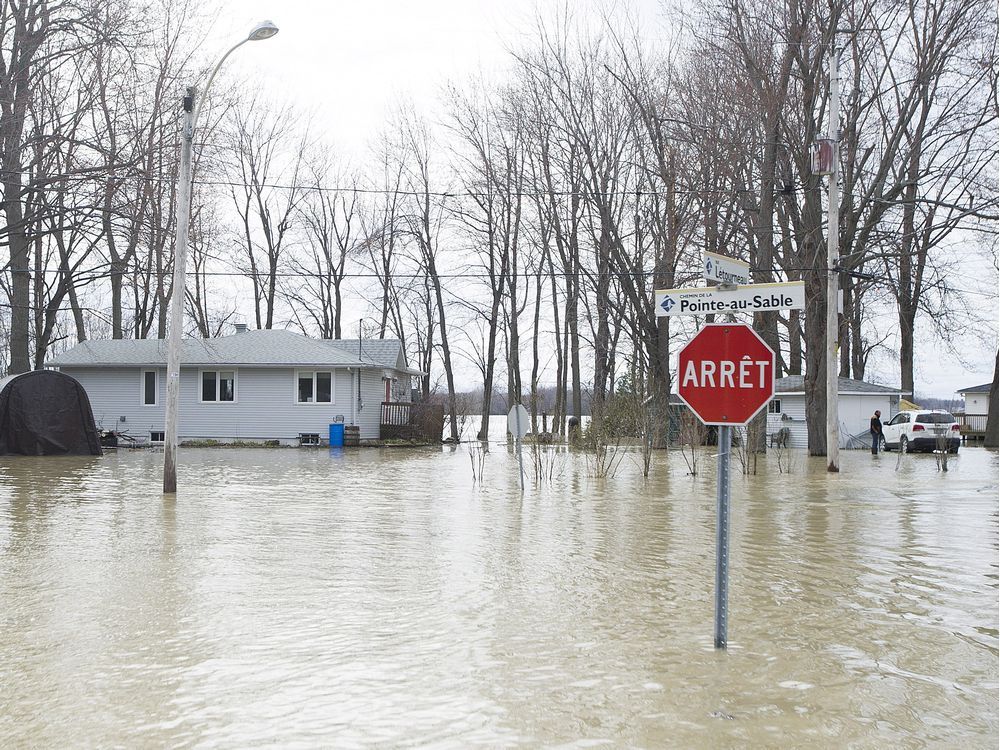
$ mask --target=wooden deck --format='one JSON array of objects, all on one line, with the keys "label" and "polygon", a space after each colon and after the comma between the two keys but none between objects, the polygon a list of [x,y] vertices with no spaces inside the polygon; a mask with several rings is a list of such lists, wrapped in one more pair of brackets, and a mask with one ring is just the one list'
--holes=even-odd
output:
[{"label": "wooden deck", "polygon": [[987,415],[968,415],[959,413],[954,415],[959,425],[962,441],[966,443],[971,442],[981,442],[985,440],[986,431]]},{"label": "wooden deck", "polygon": [[380,439],[395,439],[440,441],[442,437],[444,418],[444,405],[404,402],[383,402],[381,406]]}]

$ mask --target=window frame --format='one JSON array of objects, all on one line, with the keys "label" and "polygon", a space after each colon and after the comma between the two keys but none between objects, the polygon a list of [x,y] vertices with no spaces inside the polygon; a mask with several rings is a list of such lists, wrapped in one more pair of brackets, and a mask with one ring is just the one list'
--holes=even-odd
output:
[{"label": "window frame", "polygon": [[768,404],[768,414],[775,414],[779,415],[782,413],[781,408],[781,398],[772,398]]},{"label": "window frame", "polygon": [[[233,367],[225,370],[218,368],[200,368],[198,372],[197,390],[198,392],[198,402],[205,404],[218,404],[225,405],[238,403],[238,383],[239,377],[237,368]],[[233,400],[221,400],[219,397],[221,393],[220,385],[222,372],[233,372]],[[216,399],[212,400],[205,400],[203,388],[204,378],[204,374],[215,372],[216,394]]]},{"label": "window frame", "polygon": [[[140,403],[143,407],[150,406],[154,407],[159,405],[159,371],[155,369],[140,369]],[[146,375],[152,373],[154,377],[153,392],[154,399],[152,403],[146,402]]]},{"label": "window frame", "polygon": [[[293,372],[293,388],[292,399],[293,405],[300,406],[327,406],[336,404],[336,369],[312,369],[304,368],[300,369],[296,368]],[[300,375],[311,372],[312,376],[313,396],[313,401],[303,401],[299,400],[299,385]],[[321,373],[329,373],[330,377],[330,401],[319,401],[315,399],[318,392],[318,375]]]},{"label": "window frame", "polygon": [[[150,444],[157,444],[165,442],[165,430],[150,430]],[[158,434],[161,438],[157,440],[154,436]]]}]

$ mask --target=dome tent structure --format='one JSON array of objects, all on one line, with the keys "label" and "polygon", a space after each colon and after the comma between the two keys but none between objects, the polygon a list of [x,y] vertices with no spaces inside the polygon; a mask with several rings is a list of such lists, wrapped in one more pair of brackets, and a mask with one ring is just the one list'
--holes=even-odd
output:
[{"label": "dome tent structure", "polygon": [[37,370],[5,378],[0,383],[0,455],[102,455],[101,444],[87,393],[79,382],[66,374],[50,370]]}]

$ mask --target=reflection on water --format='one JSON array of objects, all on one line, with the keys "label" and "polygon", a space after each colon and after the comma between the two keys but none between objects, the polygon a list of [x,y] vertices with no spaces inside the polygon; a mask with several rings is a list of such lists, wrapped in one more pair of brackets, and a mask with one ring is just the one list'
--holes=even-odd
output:
[{"label": "reflection on water", "polygon": [[793,475],[778,474],[770,456],[755,477],[734,476],[729,653],[713,650],[714,465],[706,452],[700,475],[691,478],[677,453],[658,456],[649,481],[626,459],[614,480],[591,479],[581,455],[552,453],[553,480],[519,495],[514,460],[504,445],[491,445],[483,483],[473,484],[469,450],[182,450],[177,500],[159,494],[162,454],[137,452],[82,459],[0,458],[0,746],[426,746],[864,746],[997,746],[997,455],[966,448],[943,475],[929,456],[873,457],[861,452],[842,454],[843,473],[828,477],[824,461],[795,455]]}]

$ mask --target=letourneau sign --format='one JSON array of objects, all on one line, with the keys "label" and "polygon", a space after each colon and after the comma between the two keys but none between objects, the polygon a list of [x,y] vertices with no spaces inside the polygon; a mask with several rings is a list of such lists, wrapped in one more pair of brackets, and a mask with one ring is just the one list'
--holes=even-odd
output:
[{"label": "letourneau sign", "polygon": [[667,316],[720,314],[765,312],[786,309],[805,309],[804,281],[791,282],[738,286],[734,289],[720,289],[716,287],[708,287],[659,290],[655,291],[655,312],[658,317]]},{"label": "letourneau sign", "polygon": [[750,266],[748,262],[706,251],[703,254],[703,263],[704,279],[711,281],[715,281],[726,284],[743,285],[750,285]]}]

